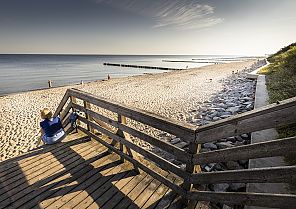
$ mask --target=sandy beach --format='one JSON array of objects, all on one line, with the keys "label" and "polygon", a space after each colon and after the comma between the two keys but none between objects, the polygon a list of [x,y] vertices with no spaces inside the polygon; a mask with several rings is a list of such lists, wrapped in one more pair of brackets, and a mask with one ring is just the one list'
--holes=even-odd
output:
[{"label": "sandy beach", "polygon": [[58,105],[66,90],[73,87],[97,95],[135,107],[139,108],[178,120],[185,121],[191,116],[191,113],[196,111],[201,104],[208,100],[216,93],[220,91],[222,87],[223,80],[229,76],[234,72],[240,71],[251,66],[255,61],[247,61],[245,62],[237,62],[226,64],[220,64],[207,66],[199,68],[180,71],[174,71],[166,73],[127,77],[94,82],[78,85],[49,89],[27,92],[5,96],[0,98],[0,161],[11,158],[35,148],[38,138],[36,135],[39,130],[40,115],[39,114],[41,108],[48,107],[54,111]]}]

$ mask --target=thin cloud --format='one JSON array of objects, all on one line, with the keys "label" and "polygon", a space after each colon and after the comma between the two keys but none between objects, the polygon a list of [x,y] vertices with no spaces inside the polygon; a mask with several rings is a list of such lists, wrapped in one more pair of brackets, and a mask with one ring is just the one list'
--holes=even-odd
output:
[{"label": "thin cloud", "polygon": [[205,28],[213,26],[222,22],[224,20],[221,18],[215,17],[214,13],[214,9],[212,6],[201,4],[194,0],[159,0],[155,1],[137,0],[96,0],[97,3],[105,3],[117,8],[151,18],[155,21],[154,27],[158,28],[163,27],[170,27],[175,28],[181,30],[194,29]]}]

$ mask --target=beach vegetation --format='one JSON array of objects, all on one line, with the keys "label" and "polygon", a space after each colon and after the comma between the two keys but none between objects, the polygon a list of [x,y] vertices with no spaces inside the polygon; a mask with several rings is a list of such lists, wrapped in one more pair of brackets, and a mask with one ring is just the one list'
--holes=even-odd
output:
[{"label": "beach vegetation", "polygon": [[[296,96],[296,42],[290,45],[281,49],[281,50],[267,58],[270,63],[271,64],[264,68],[258,73],[265,74],[267,77],[267,83],[266,83],[269,95],[269,103],[273,103]],[[277,129],[280,138],[283,138],[296,136],[296,124],[293,124]],[[285,161],[290,165],[296,165],[296,154],[290,154],[285,157]],[[292,192],[296,192],[296,182],[290,185]]]}]

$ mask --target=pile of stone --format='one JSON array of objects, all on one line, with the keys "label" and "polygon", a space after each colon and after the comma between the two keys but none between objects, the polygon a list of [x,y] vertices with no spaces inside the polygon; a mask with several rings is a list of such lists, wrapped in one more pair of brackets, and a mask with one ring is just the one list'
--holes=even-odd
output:
[{"label": "pile of stone", "polygon": [[[231,116],[249,111],[254,108],[255,92],[256,81],[248,79],[246,74],[266,64],[265,60],[257,62],[249,68],[247,68],[239,72],[233,72],[232,76],[221,81],[223,84],[223,90],[215,95],[208,101],[196,109],[196,111],[192,111],[191,115],[186,120],[190,123],[199,126],[205,125]],[[220,139],[214,142],[202,144],[201,152],[205,152],[245,145],[250,144],[251,138],[250,133],[246,133],[241,135]],[[248,160],[239,160],[237,161],[232,161],[206,164],[201,166],[203,172],[209,172],[231,170],[248,169]],[[242,192],[246,190],[246,183],[221,183],[219,184],[210,184],[207,189],[216,192]],[[179,138],[169,136],[164,134],[162,139],[186,150],[188,145]],[[186,166],[177,160],[171,159],[172,162],[184,168]],[[227,207],[232,208],[218,203],[216,206],[220,208]],[[165,156],[169,158],[169,155]],[[240,208],[238,205],[236,208]]]}]

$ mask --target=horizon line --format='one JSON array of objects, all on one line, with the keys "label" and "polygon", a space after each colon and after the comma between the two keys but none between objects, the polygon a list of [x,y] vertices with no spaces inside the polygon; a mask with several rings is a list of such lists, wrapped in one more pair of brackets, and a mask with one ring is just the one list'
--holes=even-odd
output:
[{"label": "horizon line", "polygon": [[105,54],[97,53],[99,54],[91,53],[49,53],[0,53],[0,55],[59,55],[78,56],[222,56],[233,56],[252,57],[262,57],[270,55],[271,54],[257,55],[252,55],[234,54],[115,54]]}]

